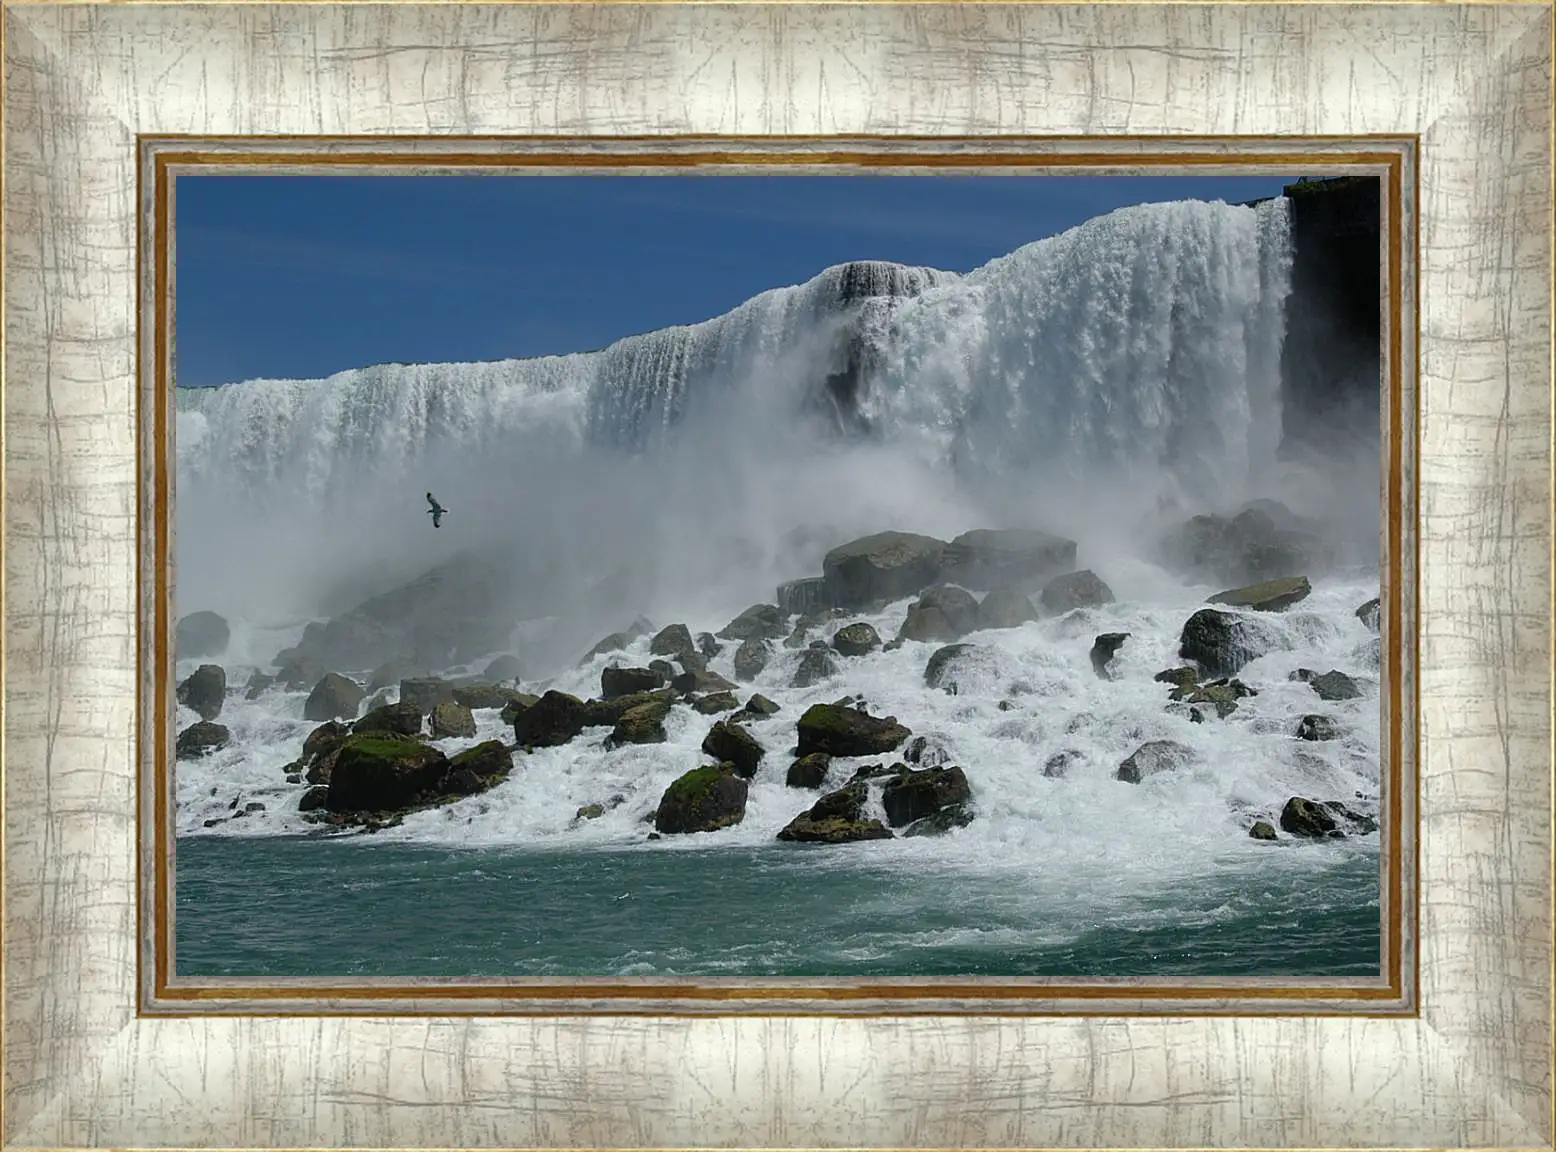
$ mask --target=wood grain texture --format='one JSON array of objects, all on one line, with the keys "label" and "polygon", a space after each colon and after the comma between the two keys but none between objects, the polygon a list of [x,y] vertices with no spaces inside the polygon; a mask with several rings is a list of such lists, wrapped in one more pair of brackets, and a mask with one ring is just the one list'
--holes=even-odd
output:
[{"label": "wood grain texture", "polygon": [[[123,1145],[626,1146],[630,1145],[1467,1146],[1551,1145],[1550,234],[1551,5],[972,7],[5,6],[5,1119],[6,1146]],[[1421,1018],[1417,1020],[678,1020],[613,1018],[544,1020],[140,1019],[135,1016],[135,134],[338,134],[1421,133]]]}]

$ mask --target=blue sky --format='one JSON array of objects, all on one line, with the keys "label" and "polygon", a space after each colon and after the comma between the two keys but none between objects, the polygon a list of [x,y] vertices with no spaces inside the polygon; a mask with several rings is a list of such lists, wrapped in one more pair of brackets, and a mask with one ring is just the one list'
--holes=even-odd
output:
[{"label": "blue sky", "polygon": [[917,176],[277,176],[182,176],[177,183],[176,345],[180,385],[201,386],[260,377],[312,378],[377,362],[487,360],[597,349],[628,334],[715,317],[767,288],[803,282],[827,266],[854,259],[881,259],[962,271],[1123,205],[1188,198],[1242,201],[1278,193],[1291,177]]}]

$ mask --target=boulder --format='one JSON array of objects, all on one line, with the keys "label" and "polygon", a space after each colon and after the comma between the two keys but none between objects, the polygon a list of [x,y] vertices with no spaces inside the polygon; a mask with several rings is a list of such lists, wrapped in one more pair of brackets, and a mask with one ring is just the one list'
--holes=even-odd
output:
[{"label": "boulder", "polygon": [[790,686],[794,688],[808,688],[840,674],[841,667],[836,657],[831,650],[824,646],[819,648],[813,647],[804,653],[791,679]]},{"label": "boulder", "polygon": [[436,678],[407,678],[400,681],[399,702],[414,704],[424,716],[429,715],[438,704],[454,701],[454,686],[449,682]]},{"label": "boulder", "polygon": [[1266,581],[1256,584],[1221,592],[1211,597],[1206,603],[1247,608],[1258,611],[1279,612],[1307,598],[1311,592],[1311,586],[1307,578],[1299,576]]},{"label": "boulder", "polygon": [[1073,566],[1076,555],[1076,542],[1033,529],[979,529],[960,534],[946,546],[943,562],[943,578],[976,590],[996,589],[1002,586],[1031,587],[1054,574]]},{"label": "boulder", "polygon": [[1310,839],[1343,837],[1344,833],[1339,830],[1338,820],[1324,805],[1299,797],[1291,797],[1283,808],[1280,818],[1281,828],[1291,835]]},{"label": "boulder", "polygon": [[684,653],[697,651],[689,628],[684,624],[672,624],[657,632],[650,642],[650,654],[658,656],[679,656]]},{"label": "boulder", "polygon": [[739,686],[721,675],[704,669],[690,669],[674,677],[671,681],[670,687],[675,691],[684,695],[694,693],[707,694],[725,691],[735,691]]},{"label": "boulder", "polygon": [[958,673],[968,666],[994,657],[994,650],[987,646],[964,643],[958,643],[945,646],[936,650],[926,664],[924,675],[925,684],[932,688],[939,688],[953,695],[958,693],[960,686]]},{"label": "boulder", "polygon": [[959,828],[966,827],[973,821],[974,815],[971,804],[957,803],[948,805],[912,823],[903,832],[903,837],[943,836]]},{"label": "boulder", "polygon": [[1090,652],[1090,661],[1096,675],[1101,679],[1110,680],[1112,676],[1108,667],[1118,650],[1131,634],[1127,633],[1107,633],[1098,635]]},{"label": "boulder", "polygon": [[403,662],[397,659],[391,659],[380,664],[370,674],[366,690],[370,694],[396,684],[405,677],[407,671]]},{"label": "boulder", "polygon": [[569,694],[551,689],[533,705],[517,716],[514,722],[515,744],[526,748],[559,746],[567,743],[580,734],[587,725],[588,711],[584,702]]},{"label": "boulder", "polygon": [[832,647],[843,656],[849,657],[863,656],[880,647],[881,641],[876,629],[867,622],[858,622],[846,626],[838,631],[832,639]]},{"label": "boulder", "polygon": [[829,604],[847,608],[862,608],[899,599],[916,594],[939,578],[946,546],[943,542],[926,536],[899,532],[885,532],[854,540],[831,550],[823,560],[824,593]]},{"label": "boulder", "polygon": [[[207,664],[199,667],[185,680],[177,686],[176,695],[177,702],[190,708],[207,721],[214,720],[222,711],[226,690],[226,673],[219,665]],[[319,719],[328,719],[332,717],[324,716]]]},{"label": "boulder", "polygon": [[778,607],[786,616],[805,615],[822,611],[831,606],[824,577],[811,577],[780,584],[776,590],[776,599]]},{"label": "boulder", "polygon": [[182,617],[176,624],[174,641],[175,659],[179,660],[221,656],[225,652],[230,641],[230,629],[226,620],[215,612],[199,611]]},{"label": "boulder", "polygon": [[314,686],[304,706],[304,720],[325,721],[339,718],[353,719],[357,717],[365,692],[357,683],[344,676],[332,672],[327,674]]},{"label": "boulder", "polygon": [[1251,583],[1290,576],[1294,572],[1325,572],[1333,561],[1332,551],[1309,525],[1273,501],[1259,501],[1230,518],[1216,515],[1198,515],[1168,531],[1161,543],[1161,558],[1173,569],[1189,575],[1231,583]]},{"label": "boulder", "polygon": [[579,662],[580,665],[588,663],[598,656],[622,650],[628,647],[639,638],[654,631],[653,625],[640,616],[629,628],[605,636],[588,651]]},{"label": "boulder", "polygon": [[759,716],[769,716],[775,714],[781,710],[779,705],[761,694],[753,694],[747,702],[743,710],[748,713]]},{"label": "boulder", "polygon": [[1043,775],[1050,778],[1063,778],[1068,774],[1071,768],[1080,763],[1084,762],[1084,756],[1080,751],[1072,749],[1066,749],[1053,754],[1044,762]]},{"label": "boulder", "polygon": [[916,609],[921,612],[937,611],[958,636],[977,630],[980,625],[980,607],[976,598],[965,588],[951,584],[938,584],[925,590],[916,603]]},{"label": "boulder", "polygon": [[1213,608],[1204,608],[1195,612],[1184,625],[1180,639],[1179,657],[1194,661],[1204,675],[1215,678],[1232,676],[1248,663],[1266,654],[1277,646],[1275,638],[1255,627],[1248,618]]},{"label": "boulder", "polygon": [[902,756],[907,763],[923,767],[932,767],[948,764],[950,760],[950,751],[937,740],[933,741],[924,736],[917,736],[910,741]]},{"label": "boulder", "polygon": [[1055,614],[1062,614],[1078,608],[1095,607],[1114,602],[1114,596],[1110,588],[1090,570],[1081,570],[1062,575],[1050,581],[1043,587],[1040,598],[1045,610]]},{"label": "boulder", "polygon": [[659,671],[647,668],[620,667],[613,665],[601,670],[601,698],[608,699],[658,689],[666,683],[666,677]]},{"label": "boulder", "polygon": [[523,712],[538,702],[539,697],[526,693],[510,693],[500,713],[500,718],[503,723],[511,726]]},{"label": "boulder", "polygon": [[312,786],[307,789],[298,801],[298,812],[303,813],[317,810],[326,809],[329,790],[327,786]]},{"label": "boulder", "polygon": [[510,654],[504,654],[491,661],[481,674],[483,680],[499,685],[511,682],[517,682],[522,676],[523,667],[518,658]]},{"label": "boulder", "polygon": [[676,701],[676,691],[672,688],[662,688],[599,700],[584,701],[584,726],[614,726],[626,712],[643,704],[662,703],[668,706]]},{"label": "boulder", "polygon": [[668,700],[654,700],[639,704],[625,711],[616,722],[608,741],[612,747],[630,744],[652,744],[665,742],[667,738],[664,722],[672,706]]},{"label": "boulder", "polygon": [[894,838],[892,832],[875,819],[863,819],[863,809],[868,796],[867,785],[862,781],[855,781],[841,789],[824,795],[810,809],[793,819],[776,837],[782,841],[838,844],[859,841]]},{"label": "boulder", "polygon": [[178,760],[198,759],[227,746],[230,741],[230,730],[224,726],[207,721],[200,721],[186,728],[177,735],[174,757]]},{"label": "boulder", "polygon": [[765,669],[770,657],[770,651],[767,641],[759,638],[750,638],[742,641],[734,656],[734,671],[737,679],[745,681],[753,680]]},{"label": "boulder", "polygon": [[832,757],[826,753],[813,753],[798,758],[791,763],[786,776],[786,786],[795,788],[816,789],[821,787],[827,775]]},{"label": "boulder", "polygon": [[798,721],[798,755],[802,757],[814,752],[824,752],[835,757],[878,755],[894,750],[912,735],[910,730],[897,722],[895,717],[875,718],[860,710],[830,704],[811,705]]},{"label": "boulder", "polygon": [[1003,586],[990,592],[978,606],[977,625],[979,629],[999,630],[1019,627],[1039,618],[1027,592],[1015,587]]},{"label": "boulder", "polygon": [[760,604],[748,608],[717,633],[716,637],[729,640],[780,639],[788,630],[786,617],[776,605]]},{"label": "boulder", "polygon": [[476,735],[476,726],[470,709],[454,700],[434,706],[429,721],[429,730],[434,738],[467,738]]},{"label": "boulder", "polygon": [[1381,616],[1381,607],[1380,598],[1373,598],[1356,609],[1355,615],[1370,630],[1375,633],[1380,632]]},{"label": "boulder", "polygon": [[695,768],[677,778],[663,794],[654,818],[655,830],[662,834],[684,834],[713,831],[740,823],[745,813],[749,785],[727,765]]},{"label": "boulder", "polygon": [[1290,675],[1290,679],[1307,683],[1320,698],[1328,702],[1359,698],[1362,694],[1361,690],[1354,680],[1342,672],[1335,670],[1320,674],[1306,668],[1297,670]]},{"label": "boulder", "polygon": [[509,774],[513,766],[512,753],[501,741],[493,740],[484,742],[455,755],[449,761],[451,773],[461,771],[470,772],[489,786]]},{"label": "boulder", "polygon": [[1267,821],[1257,821],[1251,827],[1249,832],[1250,838],[1266,841],[1273,841],[1278,838],[1274,828]]},{"label": "boulder", "polygon": [[1200,711],[1194,706],[1209,705],[1213,707],[1218,718],[1224,719],[1236,711],[1240,700],[1247,697],[1257,695],[1256,691],[1236,679],[1224,679],[1202,685],[1198,685],[1185,689],[1175,689],[1170,695],[1173,700],[1182,700],[1191,706],[1191,714]]},{"label": "boulder", "polygon": [[702,751],[723,763],[731,765],[734,772],[747,780],[754,776],[766,751],[759,741],[741,726],[727,721],[719,721],[712,726],[701,746]]},{"label": "boulder", "polygon": [[1137,784],[1154,775],[1183,767],[1192,761],[1194,752],[1186,746],[1173,741],[1160,740],[1145,743],[1119,765],[1116,775],[1117,780]]},{"label": "boulder", "polygon": [[381,706],[372,710],[353,725],[350,731],[361,734],[375,732],[411,736],[418,735],[422,730],[423,716],[416,704],[396,703]]},{"label": "boulder", "polygon": [[274,659],[278,669],[276,680],[287,690],[299,690],[308,688],[319,680],[327,670],[319,658],[294,650],[286,650]]},{"label": "boulder", "polygon": [[910,609],[893,643],[887,646],[889,651],[898,648],[906,641],[927,642],[931,643],[955,640],[962,634],[952,625],[947,617],[937,608],[915,604]]},{"label": "boulder", "polygon": [[704,715],[715,715],[722,712],[733,711],[738,707],[738,700],[734,693],[726,691],[707,695],[697,700],[693,706],[696,711]]},{"label": "boulder", "polygon": [[930,815],[950,805],[962,804],[970,799],[970,788],[963,770],[958,766],[938,767],[906,772],[887,784],[882,794],[882,801],[890,827],[901,827]]},{"label": "boulder", "polygon": [[1328,741],[1338,739],[1342,732],[1332,718],[1318,714],[1307,714],[1300,719],[1296,734],[1297,738],[1308,741]]},{"label": "boulder", "polygon": [[695,638],[695,645],[697,650],[705,660],[711,660],[722,652],[724,646],[720,642],[711,632],[700,632]]},{"label": "boulder", "polygon": [[339,749],[329,780],[326,807],[333,813],[388,812],[413,806],[434,790],[449,768],[449,762],[441,751],[414,739],[376,734],[351,736]]},{"label": "boulder", "polygon": [[1157,682],[1167,683],[1177,689],[1191,689],[1198,684],[1199,676],[1198,670],[1192,667],[1183,666],[1158,672],[1152,679]]}]

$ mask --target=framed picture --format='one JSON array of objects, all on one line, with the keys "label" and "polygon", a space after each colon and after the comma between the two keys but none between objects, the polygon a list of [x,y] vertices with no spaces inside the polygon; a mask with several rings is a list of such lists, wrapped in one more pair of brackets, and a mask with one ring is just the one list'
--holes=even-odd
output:
[{"label": "framed picture", "polygon": [[1550,1079],[1550,7],[625,6],[6,8],[6,1142],[36,1145],[755,1146],[1550,1146]]}]

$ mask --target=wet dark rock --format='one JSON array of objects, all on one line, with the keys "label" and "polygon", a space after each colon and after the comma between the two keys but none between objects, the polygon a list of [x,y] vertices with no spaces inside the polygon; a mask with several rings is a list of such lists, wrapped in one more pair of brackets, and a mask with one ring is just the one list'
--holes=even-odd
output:
[{"label": "wet dark rock", "polygon": [[[945,621],[958,637],[977,630],[980,626],[980,607],[978,601],[967,589],[951,584],[938,584],[925,590],[910,611],[909,620],[916,613],[922,614],[938,612],[941,619]],[[905,621],[903,632],[909,639],[918,637],[909,635],[909,627]]]},{"label": "wet dark rock", "polygon": [[1354,680],[1342,672],[1335,670],[1320,674],[1308,669],[1299,669],[1291,674],[1290,679],[1307,683],[1319,697],[1327,702],[1332,702],[1358,698],[1363,694]]},{"label": "wet dark rock", "polygon": [[521,747],[546,747],[566,744],[580,734],[587,725],[588,710],[584,702],[569,694],[551,689],[533,705],[518,716],[514,721],[515,741]]},{"label": "wet dark rock", "polygon": [[580,660],[580,664],[587,664],[598,656],[624,650],[641,637],[653,631],[653,626],[647,621],[640,617],[627,629],[607,635],[594,645]]},{"label": "wet dark rock", "polygon": [[489,683],[469,683],[455,686],[453,690],[454,702],[470,710],[495,710],[503,708],[513,696],[513,690]]},{"label": "wet dark rock", "polygon": [[1211,597],[1206,603],[1247,608],[1258,611],[1279,612],[1307,598],[1311,592],[1311,585],[1306,577],[1298,576],[1267,581],[1221,592]]},{"label": "wet dark rock", "polygon": [[1076,556],[1076,542],[1033,529],[978,529],[958,535],[944,550],[942,578],[975,590],[997,589],[1003,585],[1025,588],[1035,587],[1040,581],[1073,566]]},{"label": "wet dark rock", "polygon": [[950,751],[937,740],[932,740],[923,735],[912,738],[904,752],[903,757],[906,763],[928,768],[950,763]]},{"label": "wet dark rock", "polygon": [[[1224,719],[1237,710],[1239,701],[1250,696],[1256,696],[1257,692],[1239,680],[1233,679],[1224,679],[1185,689],[1174,689],[1170,696],[1175,701],[1182,700],[1191,705],[1208,705],[1214,708],[1217,718]],[[1191,712],[1199,710],[1191,708]]]},{"label": "wet dark rock", "polygon": [[1116,775],[1117,780],[1137,784],[1154,775],[1178,769],[1190,763],[1193,758],[1193,750],[1175,741],[1160,740],[1145,743],[1119,765]]},{"label": "wet dark rock", "polygon": [[734,693],[726,691],[707,695],[697,700],[693,706],[696,711],[704,715],[713,715],[737,709],[738,705],[738,700]]},{"label": "wet dark rock", "polygon": [[957,829],[966,827],[972,823],[974,815],[971,805],[966,803],[957,803],[948,805],[910,824],[903,833],[903,837],[944,836]]},{"label": "wet dark rock", "polygon": [[735,674],[738,680],[747,681],[755,679],[765,668],[770,658],[770,650],[767,641],[757,638],[743,640],[735,653],[733,662]]},{"label": "wet dark rock", "polygon": [[1278,839],[1274,828],[1266,821],[1257,821],[1251,827],[1249,833],[1250,837],[1257,840],[1272,841]]},{"label": "wet dark rock", "polygon": [[423,718],[420,708],[414,703],[396,703],[381,706],[372,710],[353,725],[351,731],[362,734],[376,732],[412,736],[422,732]]},{"label": "wet dark rock", "polygon": [[602,700],[591,700],[584,702],[584,726],[614,726],[626,712],[645,704],[658,704],[673,705],[678,697],[675,689],[667,687],[650,691],[638,692]]},{"label": "wet dark rock", "polygon": [[1309,839],[1342,837],[1344,833],[1339,830],[1339,822],[1325,806],[1300,797],[1291,797],[1283,809],[1280,818],[1281,828],[1291,835]]},{"label": "wet dark rock", "polygon": [[[176,697],[178,703],[190,708],[206,721],[214,720],[221,713],[226,693],[226,673],[219,665],[207,664],[199,667],[185,680],[177,686]],[[318,719],[330,719],[326,716]]]},{"label": "wet dark rock", "polygon": [[856,657],[865,655],[880,647],[881,640],[875,628],[867,622],[857,622],[838,630],[832,640],[832,646],[844,657]]},{"label": "wet dark rock", "polygon": [[652,700],[634,706],[623,713],[617,721],[608,740],[611,747],[633,744],[637,745],[663,743],[667,738],[664,722],[672,707],[668,700]]},{"label": "wet dark rock", "polygon": [[510,693],[506,702],[503,706],[500,717],[504,724],[512,725],[522,713],[539,701],[539,697],[529,693]]},{"label": "wet dark rock", "polygon": [[779,705],[761,694],[753,694],[744,707],[744,711],[760,716],[767,716],[775,714],[781,710]]},{"label": "wet dark rock", "polygon": [[824,577],[812,577],[787,582],[778,586],[776,596],[778,606],[785,615],[805,615],[821,611],[831,607]]},{"label": "wet dark rock", "polygon": [[333,672],[327,674],[315,685],[304,706],[304,720],[321,721],[340,718],[353,719],[357,717],[365,692],[358,684],[346,677]]},{"label": "wet dark rock", "polygon": [[328,784],[327,809],[335,813],[388,812],[413,806],[423,794],[432,791],[448,770],[449,762],[441,751],[412,738],[375,735],[353,735],[339,750]]},{"label": "wet dark rock", "polygon": [[979,629],[999,630],[1019,627],[1038,618],[1038,614],[1027,591],[1009,586],[993,589],[979,605],[977,621]]},{"label": "wet dark rock", "polygon": [[717,673],[703,669],[692,669],[679,674],[672,679],[670,685],[673,690],[684,695],[693,693],[704,694],[737,690],[739,686]]},{"label": "wet dark rock", "polygon": [[852,541],[829,551],[823,562],[824,593],[829,604],[849,608],[863,608],[913,595],[930,585],[939,577],[946,544],[927,536],[898,532],[884,532]]},{"label": "wet dark rock", "polygon": [[748,779],[754,776],[765,753],[762,744],[740,725],[721,721],[714,724],[701,745],[702,751],[721,762],[730,764],[738,776]]},{"label": "wet dark rock", "polygon": [[658,689],[665,685],[667,678],[659,671],[647,668],[618,667],[614,665],[601,670],[601,697],[607,699]]},{"label": "wet dark rock", "polygon": [[451,701],[435,705],[429,720],[429,729],[434,738],[464,738],[476,735],[476,726],[470,709],[455,701]]},{"label": "wet dark rock", "polygon": [[230,641],[230,629],[227,621],[216,612],[200,611],[185,616],[177,622],[174,641],[175,659],[179,660],[221,656],[225,652]]},{"label": "wet dark rock", "polygon": [[1195,612],[1184,625],[1180,640],[1179,657],[1195,662],[1207,677],[1224,677],[1234,675],[1253,660],[1273,650],[1275,646],[1269,636],[1262,634],[1246,619],[1220,609],[1204,608]]},{"label": "wet dark rock", "polygon": [[777,836],[780,841],[835,844],[893,838],[891,831],[875,819],[863,820],[863,808],[868,796],[868,786],[860,780],[823,796],[810,809],[793,819]]},{"label": "wet dark rock", "polygon": [[930,815],[947,806],[961,804],[970,799],[970,788],[964,772],[959,766],[931,768],[909,772],[888,783],[881,796],[890,826],[901,827]]},{"label": "wet dark rock", "polygon": [[1308,741],[1328,741],[1338,739],[1342,733],[1332,718],[1318,714],[1308,714],[1301,718],[1296,734],[1297,738]]},{"label": "wet dark rock", "polygon": [[957,694],[961,686],[959,673],[992,657],[994,653],[990,647],[965,643],[958,643],[942,647],[933,653],[926,664],[924,679],[927,686],[941,689],[951,694]]},{"label": "wet dark rock", "polygon": [[786,786],[796,788],[816,789],[821,787],[827,775],[832,757],[825,753],[812,753],[793,761],[788,770],[786,778]]},{"label": "wet dark rock", "polygon": [[442,679],[426,677],[401,679],[399,693],[399,702],[403,704],[414,704],[424,716],[429,716],[437,705],[454,701],[454,685]]},{"label": "wet dark rock", "polygon": [[1197,669],[1185,666],[1166,670],[1159,672],[1153,677],[1154,681],[1169,684],[1178,689],[1191,689],[1198,684],[1199,674]]},{"label": "wet dark rock", "polygon": [[352,732],[352,726],[336,721],[331,721],[316,728],[305,738],[302,748],[302,765],[339,747]]},{"label": "wet dark rock", "polygon": [[1119,649],[1131,634],[1127,633],[1105,633],[1097,636],[1090,652],[1090,661],[1095,673],[1100,679],[1112,679],[1108,666]]},{"label": "wet dark rock", "polygon": [[841,667],[836,656],[824,646],[807,650],[802,657],[791,680],[790,686],[794,688],[807,688],[840,674]]},{"label": "wet dark rock", "polygon": [[659,631],[651,640],[649,651],[651,655],[676,657],[684,653],[697,651],[690,629],[684,624],[672,624]]},{"label": "wet dark rock", "polygon": [[308,789],[299,799],[298,812],[307,812],[325,809],[329,790],[327,786],[315,786]]},{"label": "wet dark rock", "polygon": [[740,823],[745,813],[748,785],[729,765],[693,769],[675,780],[667,789],[659,804],[654,821],[656,832],[664,834],[685,834],[713,831]]},{"label": "wet dark rock", "polygon": [[229,729],[224,726],[207,721],[200,721],[188,727],[177,735],[174,757],[178,760],[191,760],[200,758],[227,746],[231,738]]},{"label": "wet dark rock", "polygon": [[711,660],[722,652],[724,645],[710,632],[701,632],[696,635],[695,644],[698,652],[707,660]]},{"label": "wet dark rock", "polygon": [[1381,618],[1381,607],[1380,598],[1373,598],[1359,607],[1354,614],[1362,621],[1365,626],[1375,633],[1380,632]]},{"label": "wet dark rock", "polygon": [[728,640],[779,639],[788,632],[786,615],[775,605],[759,604],[748,608],[715,635],[719,638]]},{"label": "wet dark rock", "polygon": [[895,749],[911,736],[910,730],[897,722],[895,717],[877,718],[855,709],[829,704],[817,704],[810,707],[798,721],[798,754],[802,757],[814,752],[825,752],[835,757],[862,756],[881,754]]}]

